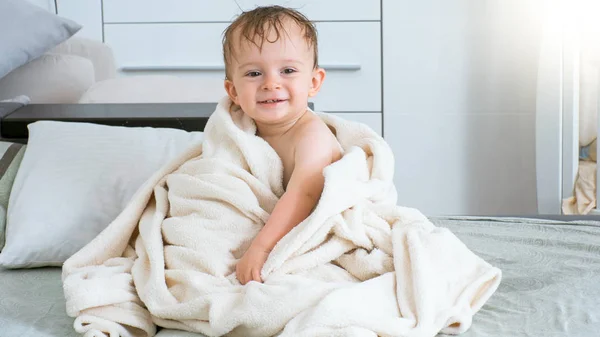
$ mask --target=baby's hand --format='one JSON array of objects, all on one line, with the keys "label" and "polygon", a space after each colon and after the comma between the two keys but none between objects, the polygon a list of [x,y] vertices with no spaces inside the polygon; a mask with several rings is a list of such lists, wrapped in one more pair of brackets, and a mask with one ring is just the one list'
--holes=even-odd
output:
[{"label": "baby's hand", "polygon": [[257,246],[251,245],[248,249],[244,254],[236,266],[236,275],[241,284],[244,285],[249,282],[252,281],[262,282],[260,275],[263,266],[269,254],[267,250]]}]

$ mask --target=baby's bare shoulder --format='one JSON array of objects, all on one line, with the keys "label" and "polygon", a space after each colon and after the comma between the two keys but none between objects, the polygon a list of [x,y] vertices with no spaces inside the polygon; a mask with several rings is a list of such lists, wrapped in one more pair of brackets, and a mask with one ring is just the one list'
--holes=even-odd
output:
[{"label": "baby's bare shoulder", "polygon": [[324,156],[331,155],[333,159],[338,157],[340,152],[340,147],[334,135],[327,125],[317,116],[313,114],[310,114],[310,118],[307,118],[298,129],[295,138],[296,147],[300,150],[301,153],[316,155],[318,156],[319,154]]},{"label": "baby's bare shoulder", "polygon": [[317,116],[313,114],[307,114],[307,116],[302,122],[298,130],[299,136],[304,136],[309,133],[315,133],[319,134],[323,133],[324,134],[331,133],[327,125]]}]

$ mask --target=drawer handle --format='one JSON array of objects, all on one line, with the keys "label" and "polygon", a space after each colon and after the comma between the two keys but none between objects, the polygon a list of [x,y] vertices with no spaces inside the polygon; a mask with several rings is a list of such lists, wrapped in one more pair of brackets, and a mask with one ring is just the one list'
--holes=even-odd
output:
[{"label": "drawer handle", "polygon": [[[206,65],[127,65],[120,68],[121,70],[126,72],[129,71],[189,71],[193,70],[196,71],[224,71],[225,69],[224,65],[220,64],[214,64],[212,65],[208,64]],[[351,64],[323,64],[320,66],[326,70],[349,71],[357,71],[361,69],[361,64]]]},{"label": "drawer handle", "polygon": [[121,67],[121,71],[187,71],[191,70],[210,71],[225,71],[224,65],[214,64],[216,65],[137,65],[125,66]]}]

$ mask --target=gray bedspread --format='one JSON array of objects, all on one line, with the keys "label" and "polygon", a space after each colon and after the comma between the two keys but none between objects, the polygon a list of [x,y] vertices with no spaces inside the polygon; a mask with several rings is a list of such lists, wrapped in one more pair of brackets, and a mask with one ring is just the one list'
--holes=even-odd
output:
[{"label": "gray bedspread", "polygon": [[468,247],[490,263],[502,269],[503,280],[498,290],[474,318],[472,328],[461,336],[467,337],[510,336],[545,336],[591,337],[600,335],[600,222],[559,222],[536,219],[476,218],[442,218],[432,219],[437,225],[451,229]]},{"label": "gray bedspread", "polygon": [[59,337],[81,336],[76,334],[72,326],[73,320],[65,314],[65,301],[63,297],[60,268],[43,268],[42,269],[16,270],[0,270],[0,336],[13,337]]},{"label": "gray bedspread", "polygon": [[[508,336],[513,337],[538,336],[557,336],[588,337],[600,335],[600,222],[565,222],[515,218],[431,218],[436,225],[449,228],[473,251],[503,271],[503,281],[495,294],[475,316],[471,329],[461,336],[468,337]],[[39,337],[65,337],[78,336],[72,329],[73,318],[66,316],[59,268],[25,270],[0,270],[0,336]],[[175,331],[161,330],[158,337],[190,337],[199,335]]]}]

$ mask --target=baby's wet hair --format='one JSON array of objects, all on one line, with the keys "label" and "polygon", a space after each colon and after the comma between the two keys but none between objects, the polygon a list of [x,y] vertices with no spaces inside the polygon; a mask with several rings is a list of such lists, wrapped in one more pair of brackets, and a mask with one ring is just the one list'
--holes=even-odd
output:
[{"label": "baby's wet hair", "polygon": [[[265,41],[272,43],[278,40],[284,34],[288,34],[285,28],[284,24],[286,20],[290,20],[299,26],[304,38],[308,44],[309,48],[313,49],[314,60],[313,64],[314,68],[318,67],[318,55],[317,32],[316,28],[312,22],[303,14],[297,10],[276,5],[270,6],[259,7],[241,14],[228,26],[223,35],[223,54],[225,66],[226,78],[230,79],[229,67],[233,58],[235,58],[235,42],[247,41],[255,45],[261,50]],[[275,33],[275,39],[271,40],[267,39],[272,31]],[[233,41],[236,36],[239,41]]]}]

